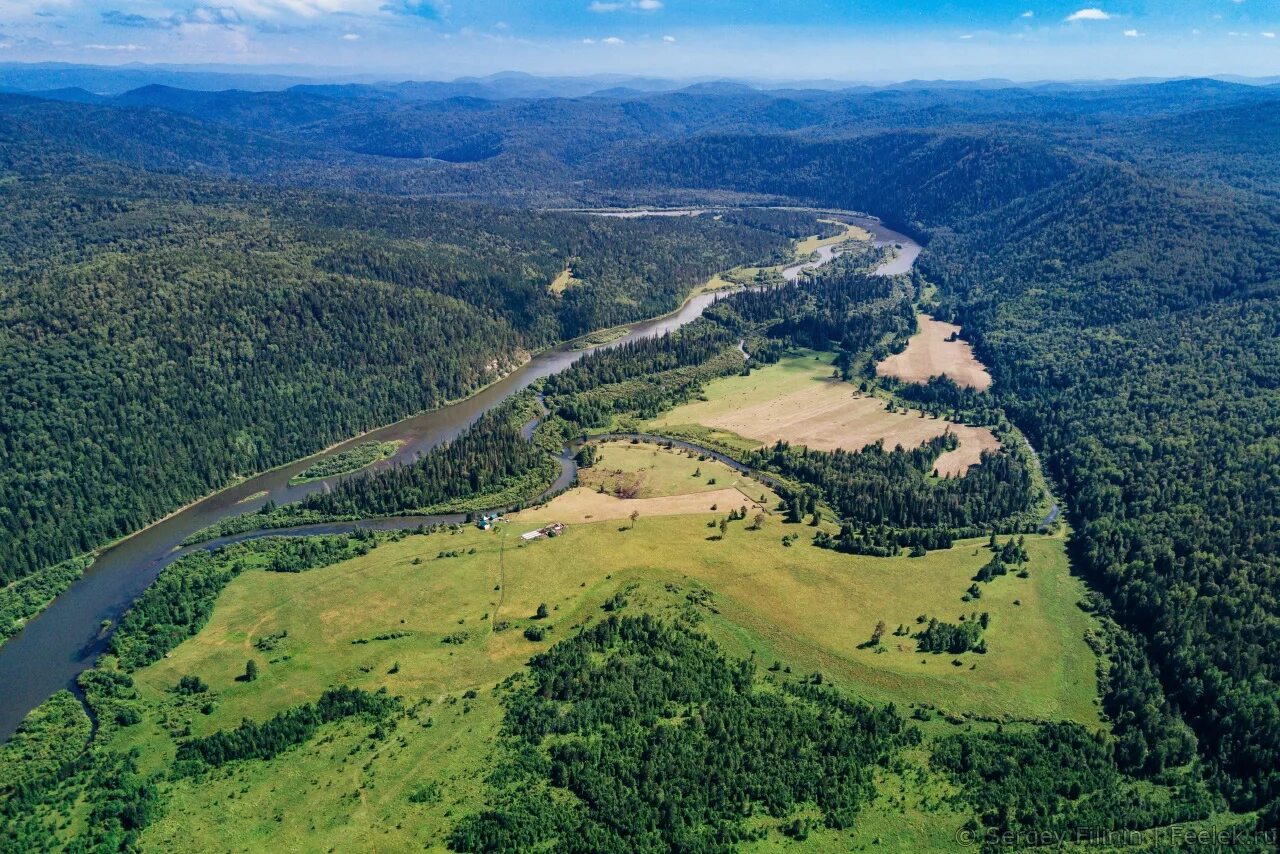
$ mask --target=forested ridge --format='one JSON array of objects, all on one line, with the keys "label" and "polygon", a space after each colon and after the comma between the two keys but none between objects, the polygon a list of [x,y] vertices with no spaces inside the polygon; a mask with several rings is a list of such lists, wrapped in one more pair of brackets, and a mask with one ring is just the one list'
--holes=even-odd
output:
[{"label": "forested ridge", "polygon": [[[467,394],[515,364],[529,351],[597,327],[669,311],[690,288],[726,265],[769,258],[787,242],[778,232],[700,218],[674,221],[601,219],[569,214],[532,214],[455,204],[281,192],[138,173],[89,161],[39,156],[18,145],[0,149],[17,177],[0,187],[0,205],[9,228],[0,240],[0,389],[0,579],[7,581],[102,545],[227,482],[233,476],[267,469],[355,434]],[[546,286],[571,259],[583,284],[557,298]]]},{"label": "forested ridge", "polygon": [[[1108,642],[1102,705],[1115,738],[1102,740],[1071,726],[963,735],[935,753],[934,769],[949,776],[986,831],[1138,825],[1199,819],[1226,803],[1274,827],[1280,810],[1280,215],[1275,202],[1274,92],[1189,81],[1089,93],[910,92],[867,96],[646,97],[627,107],[585,102],[395,105],[393,123],[361,101],[308,100],[310,134],[281,143],[298,126],[271,113],[290,97],[202,99],[148,92],[144,111],[3,98],[0,128],[0,205],[11,228],[1,240],[0,570],[7,581],[101,543],[241,472],[289,459],[358,430],[465,392],[527,348],[653,310],[712,270],[773,252],[798,226],[780,216],[615,222],[364,195],[389,190],[578,203],[773,201],[872,211],[927,243],[908,294],[854,275],[825,295],[807,286],[724,301],[682,334],[591,356],[547,384],[560,420],[595,427],[620,414],[647,416],[688,397],[707,379],[742,370],[739,335],[762,360],[791,344],[873,348],[910,329],[911,297],[933,289],[934,315],[960,323],[995,379],[990,403],[938,386],[910,393],[987,419],[1001,409],[1032,440],[1067,507],[1075,563],[1102,595],[1089,605],[1119,627]],[[996,519],[964,508],[963,480],[942,487],[961,501],[938,509],[920,487],[930,449],[840,459],[776,447],[773,465],[816,482],[852,520],[834,541],[871,549],[904,544],[878,525],[917,525],[942,509],[949,525]],[[544,842],[567,827],[612,841],[628,838],[603,809],[562,817],[527,811],[517,798],[462,820],[456,847],[480,847],[523,826]],[[600,788],[627,755],[561,750],[555,774],[533,780],[603,803],[616,796],[646,811],[645,795]],[[1025,506],[1025,459],[1004,458],[1002,476],[988,480],[1004,510]],[[150,795],[124,756],[94,770],[148,807]],[[115,801],[99,804],[112,843],[129,842],[133,818]],[[892,472],[897,490],[866,501],[864,468]],[[717,822],[714,844],[737,838],[723,803],[694,802]],[[545,284],[567,266],[592,285],[553,298]],[[1179,800],[1155,803],[1127,773],[1179,787]],[[338,497],[390,509],[381,482]],[[571,735],[617,738],[604,715]],[[195,157],[210,137],[224,143],[217,163]],[[274,186],[223,183],[209,174],[262,178]],[[58,725],[75,735],[83,725],[66,707]],[[405,485],[436,496],[441,487],[425,478]],[[756,702],[744,689],[729,707],[741,711]],[[16,836],[22,801],[7,802]],[[539,678],[565,662],[548,657]],[[206,176],[133,171],[138,166]]]},{"label": "forested ridge", "polygon": [[[929,244],[918,265],[920,281],[940,284],[943,314],[962,324],[996,379],[996,396],[1034,441],[1063,487],[1077,531],[1074,548],[1087,574],[1106,592],[1119,622],[1142,638],[1164,690],[1197,732],[1209,772],[1241,808],[1260,806],[1280,796],[1280,672],[1280,621],[1280,488],[1275,441],[1280,405],[1275,379],[1280,358],[1280,216],[1272,203],[1243,193],[1206,191],[1128,164],[1022,139],[998,140],[986,134],[917,140],[904,159],[878,159],[910,144],[904,133],[874,135],[830,146],[782,138],[763,141],[746,136],[674,144],[653,156],[672,184],[723,184],[725,174],[741,176],[736,188],[790,194],[831,205],[867,207],[928,234]],[[1128,762],[1151,769],[1182,760],[1178,740],[1145,726],[1148,742],[1127,752]],[[1112,708],[1126,721],[1158,717],[1162,699],[1115,683],[1111,690],[1131,699]],[[832,173],[850,176],[843,184],[824,180]]]},{"label": "forested ridge", "polygon": [[[941,129],[948,136],[980,136],[995,128],[994,145],[1007,147],[1019,135],[1058,140],[1066,151],[1100,152],[1178,175],[1184,180],[1275,194],[1271,134],[1280,100],[1278,89],[1212,80],[1179,80],[1122,86],[972,88],[922,85],[866,91],[753,91],[745,87],[590,97],[493,97],[481,86],[409,82],[395,86],[297,86],[283,92],[200,92],[153,84],[106,98],[72,90],[42,96],[0,95],[0,112],[16,133],[50,151],[75,151],[143,168],[242,176],[279,184],[349,188],[400,193],[499,198],[537,204],[704,202],[708,194],[685,192],[697,183],[673,183],[647,168],[630,169],[627,160],[638,151],[644,160],[662,143],[736,134],[828,143],[870,133],[911,131],[918,141],[897,151],[898,159],[910,157]],[[758,189],[744,184],[753,164],[723,163],[716,172],[733,178],[712,187],[729,195]],[[1004,164],[1015,180],[1028,174],[1020,160],[1035,168],[1029,147]],[[968,170],[957,158],[956,177]]]}]

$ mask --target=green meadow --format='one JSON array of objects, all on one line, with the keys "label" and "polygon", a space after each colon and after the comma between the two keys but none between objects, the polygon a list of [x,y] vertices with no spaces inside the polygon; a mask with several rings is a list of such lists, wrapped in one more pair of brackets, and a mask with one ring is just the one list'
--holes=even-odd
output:
[{"label": "green meadow", "polygon": [[[986,719],[1067,719],[1097,726],[1095,659],[1085,641],[1092,619],[1076,605],[1084,590],[1069,573],[1059,537],[1028,537],[1030,577],[1006,576],[984,585],[981,600],[961,602],[975,572],[989,557],[984,541],[970,541],[914,559],[850,556],[810,546],[811,529],[770,514],[759,531],[735,520],[720,539],[717,514],[640,517],[633,526],[616,520],[571,524],[562,535],[523,543],[518,534],[558,518],[554,501],[487,532],[470,527],[385,541],[366,556],[294,575],[247,569],[223,591],[204,630],[134,676],[148,708],[143,723],[118,731],[115,747],[141,749],[143,771],[160,770],[172,763],[178,739],[236,726],[315,699],[329,686],[341,684],[397,693],[411,710],[383,740],[369,739],[368,725],[348,721],[326,726],[314,739],[271,760],[230,763],[203,779],[172,782],[166,812],[142,837],[147,848],[182,851],[211,844],[234,851],[441,848],[456,818],[482,807],[502,713],[495,688],[536,653],[605,615],[602,605],[620,594],[624,611],[694,621],[732,656],[754,658],[759,669],[798,679],[819,671],[827,683],[874,702],[929,707],[927,730],[948,731]],[[903,767],[883,771],[882,792],[853,831],[816,830],[808,841],[813,850],[845,850],[856,844],[945,842],[966,817],[945,804],[940,784],[908,756]],[[594,477],[620,471],[649,472],[652,495],[702,489],[719,466],[651,446],[606,445]],[[950,621],[987,611],[987,654],[923,654],[910,637],[891,634],[900,625],[913,634],[921,615]],[[188,673],[206,681],[214,701],[207,715],[171,690]],[[762,851],[796,843],[771,833],[751,849]],[[888,628],[879,649],[865,646],[880,621]],[[238,681],[249,658],[260,664],[256,681]],[[536,624],[548,630],[540,643],[526,639],[523,629]]]}]

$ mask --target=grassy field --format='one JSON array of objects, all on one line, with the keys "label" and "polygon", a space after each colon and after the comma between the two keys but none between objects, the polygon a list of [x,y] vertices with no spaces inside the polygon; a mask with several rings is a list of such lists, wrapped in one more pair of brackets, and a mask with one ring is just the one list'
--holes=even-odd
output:
[{"label": "grassy field", "polygon": [[976,358],[969,343],[958,338],[960,327],[934,319],[928,315],[919,315],[919,331],[909,339],[907,348],[901,353],[890,356],[876,366],[877,375],[895,377],[905,382],[923,383],[933,376],[948,376],[959,385],[984,390],[990,387],[992,380],[984,365]]},{"label": "grassy field", "polygon": [[844,226],[844,231],[839,234],[825,238],[815,235],[797,243],[796,248],[796,256],[803,260],[808,258],[812,253],[825,246],[837,245],[851,241],[869,242],[872,238],[871,234],[862,227],[829,219],[824,219],[819,221]]},{"label": "grassy field", "polygon": [[603,485],[607,494],[641,499],[685,495],[693,493],[710,492],[741,486],[755,498],[764,493],[772,496],[772,492],[726,465],[712,459],[689,463],[697,457],[680,450],[665,449],[653,444],[615,441],[600,443],[595,465],[580,470],[579,478],[584,488],[594,491]]},{"label": "grassy field", "polygon": [[[989,554],[978,540],[916,559],[848,556],[808,545],[811,529],[770,514],[759,531],[733,521],[723,539],[715,525],[731,507],[685,515],[642,514],[635,524],[612,521],[573,522],[561,536],[523,543],[519,533],[572,515],[572,492],[487,532],[472,527],[386,542],[366,556],[297,575],[248,570],[225,589],[205,630],[135,677],[151,709],[142,724],[120,731],[115,746],[141,748],[143,770],[163,770],[173,758],[173,732],[202,735],[309,701],[333,684],[390,689],[414,709],[385,740],[369,739],[369,726],[352,721],[326,727],[317,738],[272,760],[234,763],[201,780],[174,782],[166,815],[143,836],[147,849],[175,851],[201,849],[305,851],[439,849],[456,817],[482,807],[492,745],[502,718],[494,687],[540,650],[603,615],[601,604],[618,592],[627,596],[626,612],[690,615],[732,655],[754,658],[763,670],[777,662],[798,676],[820,670],[828,682],[876,702],[929,705],[951,715],[1069,719],[1097,725],[1095,660],[1084,640],[1092,619],[1075,605],[1084,590],[1068,572],[1061,538],[1029,537],[1030,578],[997,578],[975,603],[959,599]],[[942,803],[936,784],[909,762],[903,771],[884,772],[884,792],[853,832],[816,831],[806,848],[845,851],[855,843],[907,850],[921,832],[940,849],[964,818]],[[609,444],[585,477],[607,486],[613,477],[644,474],[644,498],[628,501],[585,487],[577,492],[623,504],[686,499],[704,503],[728,489],[747,503],[727,466],[649,445]],[[989,611],[988,654],[917,654],[913,640],[887,634],[881,651],[861,648],[879,621],[913,630],[921,613],[951,621],[970,611]],[[197,674],[210,685],[217,702],[208,716],[182,704],[170,690],[183,674]],[[773,834],[749,850],[764,851],[796,844]],[[236,681],[250,657],[261,665],[256,682]],[[529,642],[522,630],[536,623],[550,629],[543,642]],[[739,486],[758,497],[763,488],[748,480]],[[261,640],[285,633],[270,650]],[[540,604],[547,604],[547,619],[534,619]],[[938,718],[926,726],[953,729]]]},{"label": "grassy field", "polygon": [[728,289],[733,289],[741,286],[741,282],[734,279],[732,271],[714,274],[695,294],[705,293]]},{"label": "grassy field", "polygon": [[[779,541],[785,526],[772,520],[756,533],[735,525],[723,541],[710,541],[703,517],[641,518],[632,531],[608,522],[573,526],[561,537],[516,547],[510,532],[441,534],[384,545],[367,557],[297,576],[248,572],[225,592],[207,629],[139,676],[145,694],[162,707],[182,673],[199,673],[219,695],[215,712],[186,719],[196,734],[234,725],[245,715],[256,719],[315,697],[329,684],[384,685],[410,700],[429,699],[430,728],[402,721],[390,745],[374,744],[358,728],[341,730],[268,763],[245,763],[220,773],[214,784],[179,783],[167,818],[148,831],[147,842],[171,851],[198,837],[239,850],[268,845],[294,851],[339,844],[362,825],[382,828],[389,850],[443,838],[449,815],[476,806],[487,747],[497,730],[498,710],[489,690],[534,652],[599,614],[601,601],[633,584],[629,608],[676,613],[690,592],[708,591],[704,625],[732,654],[754,655],[763,667],[777,659],[800,674],[820,670],[828,680],[876,701],[937,703],[953,713],[1095,720],[1093,659],[1083,640],[1089,619],[1074,605],[1080,586],[1066,574],[1060,540],[1033,539],[1031,579],[1002,578],[990,586],[979,607],[992,613],[988,654],[954,657],[914,653],[910,642],[882,653],[858,649],[878,620],[911,625],[919,612],[953,619],[968,608],[958,598],[985,557],[975,542],[917,560],[855,558]],[[544,601],[550,608],[548,641],[531,644],[519,631]],[[408,793],[425,780],[440,781],[447,796],[434,808],[407,804]],[[133,729],[128,740],[148,748],[169,742],[156,723]],[[270,656],[254,650],[253,641],[286,628],[290,634]],[[263,661],[262,676],[253,684],[233,681],[250,656]],[[559,516],[554,505],[518,518],[513,528]],[[394,641],[352,643],[389,630],[412,632]],[[442,639],[458,631],[469,633],[461,645],[443,644]],[[477,551],[457,558],[435,558],[445,549]],[[494,633],[494,619],[515,627]],[[158,769],[169,752],[152,757]]]},{"label": "grassy field", "polygon": [[575,277],[571,268],[567,267],[558,274],[548,286],[550,291],[555,294],[562,294],[571,286],[582,283]]},{"label": "grassy field", "polygon": [[731,448],[752,449],[781,439],[821,450],[844,449],[857,450],[881,438],[889,448],[899,443],[911,448],[950,429],[960,441],[959,447],[940,456],[935,466],[939,474],[960,475],[979,462],[981,451],[998,449],[999,443],[989,429],[947,422],[912,411],[889,411],[883,399],[859,393],[853,385],[831,378],[831,355],[808,352],[753,371],[749,376],[724,377],[707,384],[702,400],[682,405],[649,422],[649,429],[713,441]]}]

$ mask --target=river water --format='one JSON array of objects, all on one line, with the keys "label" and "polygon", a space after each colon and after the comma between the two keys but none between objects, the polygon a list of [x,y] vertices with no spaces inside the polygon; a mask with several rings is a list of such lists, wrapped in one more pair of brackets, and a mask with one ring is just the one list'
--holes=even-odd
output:
[{"label": "river water", "polygon": [[[206,497],[106,549],[79,580],[0,648],[0,741],[9,737],[27,713],[61,688],[74,688],[76,677],[106,650],[108,635],[100,629],[106,619],[115,624],[132,602],[150,585],[163,567],[192,550],[179,548],[185,538],[227,517],[257,510],[270,499],[283,506],[329,487],[343,476],[291,485],[288,480],[314,463],[314,456],[258,475]],[[538,355],[500,381],[459,402],[414,416],[343,443],[330,450],[335,453],[367,441],[402,441],[395,455],[374,465],[375,469],[414,461],[420,454],[456,437],[483,414],[536,381],[563,370],[591,350],[576,350],[570,343]],[[700,294],[669,315],[632,325],[626,336],[602,346],[606,348],[670,332],[698,318],[721,294]],[[908,272],[921,248],[913,241],[870,218],[850,218],[871,232],[877,244],[900,246],[897,256],[877,269],[876,274],[889,275]],[[379,530],[401,529],[422,523],[462,521],[462,516],[402,517],[364,521],[359,526]],[[828,246],[819,249],[815,260],[791,266],[782,273],[788,281],[835,258],[838,249]],[[288,533],[334,533],[352,530],[351,522],[289,528]],[[572,479],[572,468],[565,462],[555,490]],[[199,546],[211,549],[229,540],[219,540]],[[283,533],[267,531],[233,539]]]}]

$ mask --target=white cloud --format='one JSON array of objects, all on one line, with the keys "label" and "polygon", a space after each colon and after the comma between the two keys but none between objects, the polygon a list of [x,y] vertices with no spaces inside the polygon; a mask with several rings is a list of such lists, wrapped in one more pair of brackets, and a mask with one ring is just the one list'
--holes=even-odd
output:
[{"label": "white cloud", "polygon": [[[411,15],[437,20],[448,12],[448,3],[443,0],[218,0],[218,2],[199,4],[190,12],[176,13],[164,18],[148,18],[135,13],[109,11],[102,14],[103,23],[139,27],[150,25],[167,24],[169,29],[184,22],[199,23],[235,24],[250,19],[258,21],[279,21],[293,17],[316,19],[328,15],[376,15],[380,12]],[[1,13],[10,0],[0,0]],[[57,0],[64,4],[68,0]]]},{"label": "white cloud", "polygon": [[232,52],[246,53],[252,46],[249,28],[244,26],[231,26],[190,23],[184,23],[175,29],[185,42],[201,46],[206,49],[216,49],[220,46]]},{"label": "white cloud", "polygon": [[669,35],[664,35],[662,39],[664,43],[671,44],[675,43],[677,39],[673,36]]},{"label": "white cloud", "polygon": [[350,41],[352,42],[360,40],[360,35],[353,33],[345,33],[341,38],[345,41]]},{"label": "white cloud", "polygon": [[588,11],[599,13],[610,13],[628,9],[648,12],[661,10],[664,6],[663,0],[627,0],[627,2],[620,2],[620,0],[594,0],[587,7]]},{"label": "white cloud", "polygon": [[1019,17],[1026,19],[1030,19],[1035,17],[1034,11],[1029,10],[1022,13]]},{"label": "white cloud", "polygon": [[960,39],[965,40],[973,39],[975,35],[971,34],[964,34],[959,36]]},{"label": "white cloud", "polygon": [[625,44],[624,40],[618,37],[611,36],[603,39],[602,43],[607,45],[616,46]]},{"label": "white cloud", "polygon": [[447,16],[450,10],[448,0],[376,0],[378,11],[395,15],[420,18],[427,21],[442,22]]},{"label": "white cloud", "polygon": [[168,30],[181,28],[185,25],[211,25],[232,28],[242,24],[243,18],[236,9],[229,7],[197,7],[187,12],[177,12],[159,17],[149,17],[144,15],[116,10],[107,10],[100,13],[99,20],[105,25],[117,27],[141,29],[161,29]]},{"label": "white cloud", "polygon": [[1135,29],[1128,29],[1123,31],[1123,35],[1126,37],[1133,38],[1141,37],[1142,33]]},{"label": "white cloud", "polygon": [[591,45],[596,43],[594,38],[586,38],[582,39],[582,43],[587,45]]},{"label": "white cloud", "polygon": [[1261,35],[1265,38],[1272,39],[1276,38],[1276,32],[1262,32]]},{"label": "white cloud", "polygon": [[145,46],[132,43],[120,44],[110,44],[93,43],[83,45],[84,49],[99,51],[112,51],[133,52],[146,50]]},{"label": "white cloud", "polygon": [[250,16],[268,18],[292,14],[308,18],[313,18],[330,13],[361,13],[374,11],[378,3],[367,0],[231,0],[226,4]]},{"label": "white cloud", "polygon": [[1099,8],[1092,7],[1080,9],[1068,16],[1065,20],[1069,22],[1082,21],[1102,21],[1111,19],[1111,15]]}]

